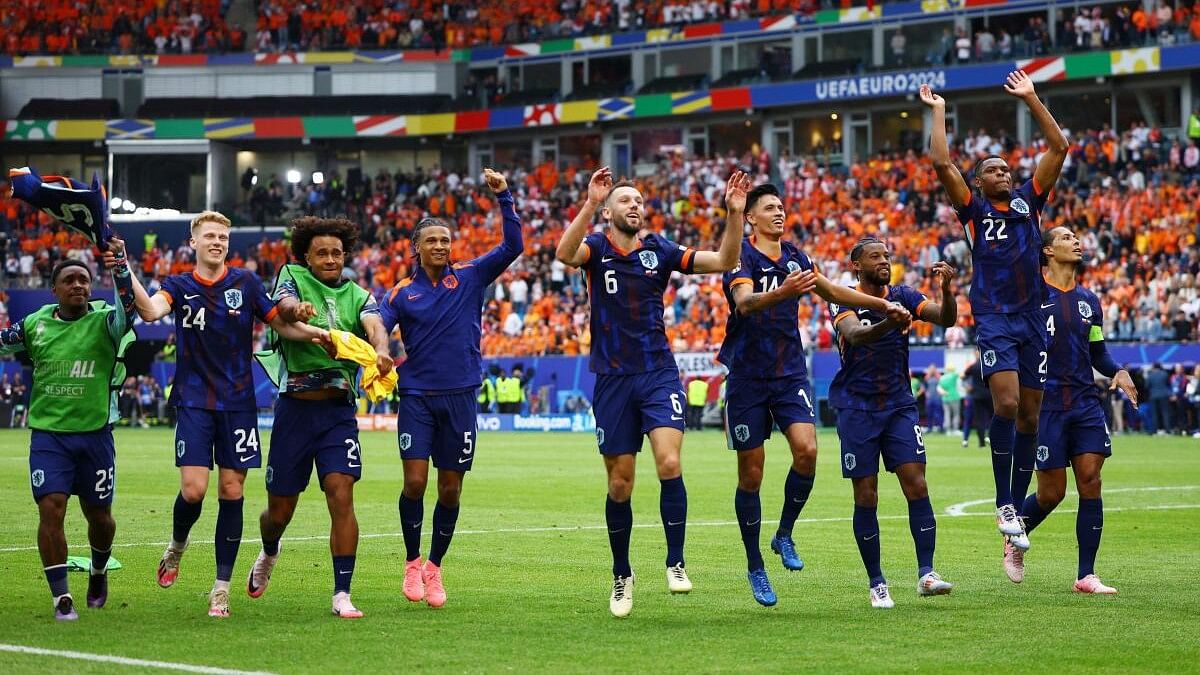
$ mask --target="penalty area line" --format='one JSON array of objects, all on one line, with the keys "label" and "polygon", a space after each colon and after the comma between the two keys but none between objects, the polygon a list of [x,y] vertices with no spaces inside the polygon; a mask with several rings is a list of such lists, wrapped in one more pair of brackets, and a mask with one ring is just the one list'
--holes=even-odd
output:
[{"label": "penalty area line", "polygon": [[148,668],[215,675],[271,675],[264,671],[246,671],[182,663],[139,659],[105,654],[49,649],[19,645],[0,643],[0,652],[6,652],[87,661],[93,663],[99,662],[131,667]]}]

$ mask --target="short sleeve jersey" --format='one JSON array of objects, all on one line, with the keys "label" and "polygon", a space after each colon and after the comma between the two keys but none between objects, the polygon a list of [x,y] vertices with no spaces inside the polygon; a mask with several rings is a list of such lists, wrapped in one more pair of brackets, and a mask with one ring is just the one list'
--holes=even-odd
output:
[{"label": "short sleeve jersey", "polygon": [[1045,295],[1045,287],[1041,272],[1040,259],[1041,241],[1040,214],[1049,193],[1040,191],[1031,179],[1014,190],[1008,205],[996,205],[977,194],[973,194],[969,203],[956,212],[963,227],[972,253],[973,275],[969,297],[973,313],[977,315],[1019,313],[1037,311]]},{"label": "short sleeve jersey", "polygon": [[632,251],[620,250],[604,233],[596,232],[585,237],[587,258],[582,266],[586,274],[590,299],[592,348],[589,369],[598,374],[633,374],[676,366],[665,332],[663,296],[673,271],[689,274],[693,272],[695,251],[654,234],[646,234]]},{"label": "short sleeve jersey", "polygon": [[760,379],[807,374],[807,368],[798,319],[800,298],[790,299],[758,312],[746,315],[739,314],[733,291],[738,285],[749,285],[754,293],[765,293],[777,289],[791,272],[814,269],[811,260],[790,242],[781,242],[781,256],[773,259],[755,247],[753,236],[743,240],[738,268],[724,274],[725,293],[730,309],[725,338],[717,359],[729,368],[731,377],[737,379],[749,378]]},{"label": "short sleeve jersey", "polygon": [[[908,335],[897,329],[889,332],[877,341],[867,344],[853,345],[836,329],[840,321],[856,320],[866,327],[886,320],[886,315],[875,310],[846,308],[830,303],[829,309],[835,328],[842,365],[830,385],[830,403],[834,408],[870,411],[883,411],[914,404],[915,400],[910,385]],[[922,293],[908,286],[889,286],[885,297],[888,301],[902,305],[916,318],[928,301]]]},{"label": "short sleeve jersey", "polygon": [[255,318],[268,324],[278,313],[259,278],[245,269],[227,267],[224,275],[216,281],[207,281],[191,273],[171,276],[164,280],[160,293],[171,303],[178,347],[177,369],[170,402],[174,405],[212,410],[256,410],[253,370],[253,330]]},{"label": "short sleeve jersey", "polygon": [[1048,294],[1043,312],[1047,334],[1047,367],[1043,406],[1044,410],[1067,410],[1084,401],[1099,399],[1091,357],[1091,343],[1104,340],[1102,310],[1099,300],[1092,292],[1078,285],[1066,292],[1047,283]]}]

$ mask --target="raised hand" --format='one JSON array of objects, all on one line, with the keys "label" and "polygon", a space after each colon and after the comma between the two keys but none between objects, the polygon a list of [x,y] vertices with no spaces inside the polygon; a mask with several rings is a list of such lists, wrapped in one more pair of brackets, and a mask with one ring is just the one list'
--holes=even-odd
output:
[{"label": "raised hand", "polygon": [[951,282],[956,273],[955,268],[945,261],[937,261],[931,267],[931,272],[934,277],[940,279],[940,285],[945,292],[951,290]]},{"label": "raised hand", "polygon": [[749,175],[739,170],[731,176],[727,182],[726,199],[726,207],[730,212],[740,213],[744,211],[747,199],[747,194],[752,187],[752,181]]},{"label": "raised hand", "polygon": [[116,237],[112,237],[108,242],[107,248],[103,251],[103,259],[105,268],[111,270],[118,266],[126,262],[126,249],[124,241]]},{"label": "raised hand", "polygon": [[588,186],[587,200],[595,206],[599,206],[606,200],[613,184],[611,167],[605,166],[598,169],[591,175]]},{"label": "raised hand", "polygon": [[1007,77],[1004,88],[1007,93],[1015,97],[1022,98],[1027,98],[1036,95],[1033,80],[1022,70],[1012,71]]},{"label": "raised hand", "polygon": [[922,84],[919,89],[919,95],[922,102],[932,108],[945,108],[945,100],[940,96],[934,93],[929,84]]},{"label": "raised hand", "polygon": [[484,168],[484,180],[496,195],[508,189],[507,181],[504,175],[491,168]]}]

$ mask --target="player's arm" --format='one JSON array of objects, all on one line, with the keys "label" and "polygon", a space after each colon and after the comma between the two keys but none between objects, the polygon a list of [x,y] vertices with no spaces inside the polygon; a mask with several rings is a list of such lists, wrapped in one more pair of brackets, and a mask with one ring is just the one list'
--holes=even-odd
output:
[{"label": "player's arm", "polygon": [[173,301],[169,293],[164,290],[158,292],[154,296],[150,296],[135,275],[131,275],[131,279],[137,315],[146,323],[157,321],[171,313]]},{"label": "player's arm", "polygon": [[868,309],[885,314],[900,325],[906,327],[912,320],[911,314],[905,308],[898,304],[886,301],[885,299],[865,294],[851,288],[834,284],[822,275],[816,275],[815,292],[826,301],[845,307],[850,307]]},{"label": "player's arm", "polygon": [[1138,397],[1137,390],[1128,372],[1118,366],[1107,349],[1103,333],[1101,311],[1098,302],[1093,309],[1097,320],[1091,327],[1089,334],[1089,354],[1091,363],[1094,369],[1112,380],[1111,389],[1120,388],[1128,397],[1135,409],[1138,405]]},{"label": "player's arm", "polygon": [[283,320],[290,323],[306,323],[317,314],[314,306],[309,302],[301,301],[294,280],[289,278],[281,280],[275,291],[275,306]]},{"label": "player's arm", "polygon": [[748,277],[737,277],[731,283],[731,293],[737,311],[743,316],[766,310],[784,301],[812,291],[816,284],[817,274],[812,270],[799,270],[789,274],[778,288],[767,292],[753,292],[753,283]]},{"label": "player's arm", "polygon": [[302,322],[287,322],[279,313],[275,313],[268,322],[270,326],[281,338],[293,341],[312,342],[323,347],[328,351],[334,347],[328,331]]},{"label": "player's arm", "polygon": [[957,302],[950,283],[956,271],[948,262],[940,261],[933,264],[931,268],[934,277],[940,279],[941,293],[940,301],[925,301],[919,308],[919,319],[948,328],[953,326],[957,321]]},{"label": "player's arm", "polygon": [[0,329],[0,354],[12,354],[26,350],[25,337],[25,332],[22,319],[11,324],[8,328]]},{"label": "player's arm", "polygon": [[108,246],[103,255],[105,267],[112,273],[114,284],[114,305],[119,309],[110,315],[108,322],[109,333],[114,341],[119,341],[132,326],[134,317],[135,301],[132,279],[133,275],[127,261],[125,244],[120,238],[114,238],[108,241]]},{"label": "player's arm", "polygon": [[488,168],[484,168],[484,180],[495,195],[501,212],[503,238],[501,243],[482,256],[472,262],[481,272],[486,281],[483,286],[487,285],[501,274],[524,252],[524,246],[521,222],[516,212],[514,199],[508,188],[507,181],[503,174]]},{"label": "player's arm", "polygon": [[373,297],[369,297],[360,314],[360,321],[366,333],[368,342],[372,345],[376,353],[376,366],[381,376],[386,374],[392,370],[394,363],[390,354],[388,332],[384,327],[379,307]]},{"label": "player's arm", "polygon": [[595,171],[589,181],[587,197],[579,212],[571,223],[564,231],[556,250],[556,258],[567,265],[577,268],[587,262],[590,252],[584,241],[596,212],[601,206],[612,188],[612,170],[606,166]]},{"label": "player's arm", "polygon": [[929,85],[923,84],[920,88],[921,101],[931,108],[933,117],[930,144],[930,156],[939,180],[946,192],[952,205],[957,209],[965,207],[971,201],[971,192],[961,173],[950,159],[945,120],[945,100],[933,92]]},{"label": "player's arm", "polygon": [[726,201],[727,218],[724,231],[718,251],[696,251],[693,260],[693,273],[709,273],[730,271],[737,266],[743,234],[744,220],[744,211],[747,195],[752,186],[752,181],[748,174],[736,170],[727,182]]},{"label": "player's arm", "polygon": [[835,321],[835,327],[839,333],[849,344],[857,346],[875,342],[896,329],[902,328],[905,324],[889,318],[877,323],[864,326],[852,311],[843,311]]},{"label": "player's arm", "polygon": [[1069,142],[1051,114],[1036,94],[1032,79],[1023,71],[1017,70],[1008,75],[1004,91],[1024,101],[1047,143],[1047,149],[1038,163],[1033,176],[1034,190],[1040,197],[1048,194],[1059,178],[1069,147]]}]

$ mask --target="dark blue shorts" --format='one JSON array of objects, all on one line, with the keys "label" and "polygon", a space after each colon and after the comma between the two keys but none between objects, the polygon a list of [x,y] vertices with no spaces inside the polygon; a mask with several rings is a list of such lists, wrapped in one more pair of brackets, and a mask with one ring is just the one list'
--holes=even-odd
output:
[{"label": "dark blue shorts", "polygon": [[29,463],[32,492],[35,502],[48,494],[58,493],[78,496],[80,500],[89,504],[112,504],[115,486],[115,449],[110,425],[96,432],[68,433],[33,430],[31,434]]},{"label": "dark blue shorts", "polygon": [[1090,453],[1111,456],[1111,441],[1106,418],[1099,403],[1093,400],[1084,402],[1070,410],[1042,410],[1039,418],[1038,439],[1035,467],[1038,471],[1065,468],[1076,455]]},{"label": "dark blue shorts", "polygon": [[175,466],[205,466],[212,470],[214,463],[221,468],[243,470],[261,467],[262,461],[256,411],[219,411],[179,406],[177,410],[177,420],[175,450]]},{"label": "dark blue shorts", "polygon": [[772,426],[776,426],[782,433],[793,423],[815,424],[815,412],[812,405],[813,389],[806,375],[802,374],[780,379],[729,379],[727,383],[725,408],[728,445],[732,450],[743,451],[758,448],[770,437]]},{"label": "dark blue shorts", "polygon": [[357,480],[361,477],[361,456],[355,405],[345,399],[305,400],[283,395],[276,402],[266,473],[266,484],[268,493],[279,496],[293,496],[305,492],[315,463],[319,482],[330,473],[346,474]]},{"label": "dark blue shorts", "polygon": [[1047,340],[1042,312],[1025,312],[1017,314],[989,314],[976,316],[977,336],[982,374],[985,380],[996,372],[1017,371],[1020,386],[1038,390],[1044,390],[1047,373]]},{"label": "dark blue shorts", "polygon": [[473,390],[446,394],[402,395],[398,398],[397,428],[401,458],[420,460],[432,458],[433,465],[439,469],[464,472],[470,470],[474,459],[478,405],[475,392]]},{"label": "dark blue shorts", "polygon": [[680,383],[678,369],[671,367],[648,372],[628,375],[597,375],[593,400],[593,410],[596,421],[596,432],[599,450],[602,455],[620,455],[640,452],[643,436],[655,428],[668,427],[683,431],[685,427],[684,412],[687,397]]},{"label": "dark blue shorts", "polygon": [[837,429],[840,441],[842,473],[844,478],[860,478],[875,475],[879,472],[879,459],[882,455],[886,470],[893,473],[898,466],[907,463],[925,463],[925,448],[916,404],[883,411],[867,411],[851,409],[838,409],[837,414]]}]

